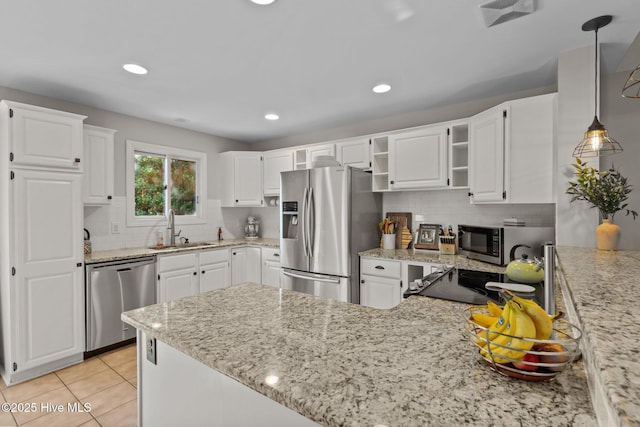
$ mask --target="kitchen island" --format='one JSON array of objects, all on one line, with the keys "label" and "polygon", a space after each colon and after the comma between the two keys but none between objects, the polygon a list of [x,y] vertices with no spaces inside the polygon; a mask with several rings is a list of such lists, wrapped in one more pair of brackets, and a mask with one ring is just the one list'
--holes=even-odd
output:
[{"label": "kitchen island", "polygon": [[[245,284],[124,313],[122,319],[149,337],[153,337],[210,369],[214,370],[319,424],[331,426],[423,426],[476,425],[595,426],[596,422],[582,365],[580,361],[549,383],[532,383],[500,376],[481,363],[468,340],[463,324],[464,304],[421,297],[410,297],[392,310],[379,310],[260,285]],[[141,357],[142,373],[148,361]],[[142,390],[145,386],[144,379],[138,383]]]}]

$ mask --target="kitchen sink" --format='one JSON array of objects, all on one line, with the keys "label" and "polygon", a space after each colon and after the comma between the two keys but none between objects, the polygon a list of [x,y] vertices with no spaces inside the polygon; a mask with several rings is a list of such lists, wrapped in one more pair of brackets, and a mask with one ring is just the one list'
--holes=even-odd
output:
[{"label": "kitchen sink", "polygon": [[157,246],[153,246],[147,247],[150,249],[162,251],[167,250],[191,249],[198,248],[206,248],[215,247],[219,245],[217,243],[201,242],[192,242],[188,243],[182,243],[171,245]]}]

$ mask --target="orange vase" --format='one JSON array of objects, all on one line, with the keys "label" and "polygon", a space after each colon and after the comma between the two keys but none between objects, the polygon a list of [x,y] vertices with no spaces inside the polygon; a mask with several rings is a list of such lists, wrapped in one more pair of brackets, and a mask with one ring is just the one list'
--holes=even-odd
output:
[{"label": "orange vase", "polygon": [[596,235],[597,249],[606,250],[618,250],[618,247],[620,239],[620,227],[617,225],[612,223],[610,219],[603,219],[602,223],[596,227]]}]

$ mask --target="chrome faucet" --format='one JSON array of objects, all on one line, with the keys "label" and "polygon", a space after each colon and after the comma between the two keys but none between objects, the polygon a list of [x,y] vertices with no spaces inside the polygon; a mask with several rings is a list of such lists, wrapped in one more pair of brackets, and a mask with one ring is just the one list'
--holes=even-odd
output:
[{"label": "chrome faucet", "polygon": [[175,214],[173,209],[170,209],[168,213],[168,218],[167,229],[171,231],[169,232],[170,236],[170,245],[175,245],[176,243],[176,236],[180,236],[181,230],[176,233],[175,232]]}]

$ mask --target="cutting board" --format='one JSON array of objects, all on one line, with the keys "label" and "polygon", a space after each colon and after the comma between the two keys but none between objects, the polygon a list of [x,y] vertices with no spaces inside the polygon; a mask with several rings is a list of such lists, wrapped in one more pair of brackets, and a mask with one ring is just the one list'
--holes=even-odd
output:
[{"label": "cutting board", "polygon": [[405,249],[409,246],[406,244],[403,245],[403,229],[406,236],[406,229],[411,235],[412,213],[410,212],[387,212],[385,216],[389,218],[392,222],[396,222],[398,225],[396,233],[396,248],[401,249]]}]

